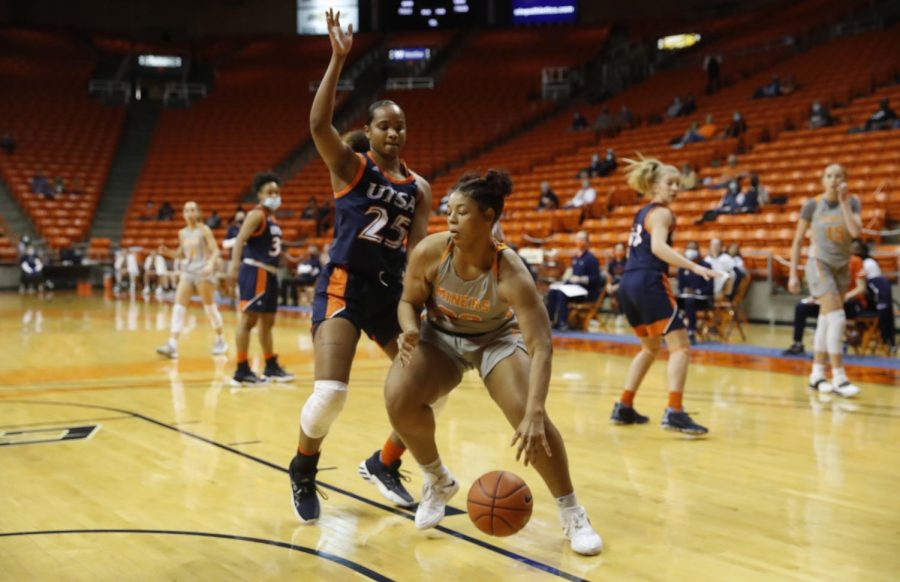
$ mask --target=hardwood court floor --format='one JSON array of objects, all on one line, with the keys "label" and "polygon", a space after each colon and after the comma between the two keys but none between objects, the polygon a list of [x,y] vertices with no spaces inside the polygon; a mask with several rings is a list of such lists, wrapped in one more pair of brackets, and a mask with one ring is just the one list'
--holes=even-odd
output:
[{"label": "hardwood court floor", "polygon": [[[689,440],[657,427],[665,398],[663,364],[655,365],[635,403],[653,422],[643,427],[611,427],[608,418],[630,359],[620,355],[557,349],[548,411],[566,437],[576,490],[607,546],[595,559],[573,555],[559,530],[555,505],[534,470],[516,464],[509,443],[512,433],[474,375],[468,375],[437,422],[443,458],[464,486],[450,505],[464,509],[467,487],[482,473],[496,469],[513,470],[531,484],[536,512],[523,532],[505,539],[480,534],[464,514],[447,515],[440,530],[418,532],[407,512],[392,508],[355,473],[359,461],[381,445],[389,430],[381,395],[388,360],[366,339],[361,343],[346,408],[326,442],[322,458],[323,517],[317,526],[300,526],[291,510],[286,466],[294,450],[300,408],[310,388],[312,369],[308,320],[280,316],[275,341],[283,363],[299,376],[296,384],[237,390],[226,385],[234,360],[208,356],[212,338],[201,309],[192,307],[178,362],[160,360],[153,349],[165,340],[170,306],[60,295],[49,301],[3,294],[0,298],[0,348],[0,480],[0,580],[347,580],[368,578],[406,580],[784,580],[895,580],[900,567],[900,499],[896,494],[900,468],[900,393],[895,385],[861,383],[862,395],[854,401],[820,399],[807,392],[803,375],[701,364],[690,369],[687,410],[712,429],[708,439]],[[409,458],[413,493],[418,497],[422,478]]]}]

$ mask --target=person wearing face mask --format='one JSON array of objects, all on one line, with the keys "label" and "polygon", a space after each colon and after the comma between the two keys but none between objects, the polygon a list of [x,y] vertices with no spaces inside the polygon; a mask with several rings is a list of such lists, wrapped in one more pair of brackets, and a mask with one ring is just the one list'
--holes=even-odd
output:
[{"label": "person wearing face mask", "polygon": [[[688,320],[688,335],[691,345],[696,344],[697,311],[711,308],[714,291],[714,280],[708,280],[688,269],[680,268],[677,276],[679,296],[678,301]],[[699,249],[699,244],[695,241],[690,241],[687,246],[685,257],[690,260],[709,269],[713,269],[712,265],[702,258]]]},{"label": "person wearing face mask", "polygon": [[621,243],[617,243],[614,248],[613,253],[613,257],[607,264],[607,278],[606,293],[610,300],[612,310],[616,315],[615,326],[620,328],[624,323],[624,318],[618,296],[618,292],[622,276],[624,273],[627,262],[625,245]]},{"label": "person wearing face mask", "polygon": [[733,214],[738,207],[738,196],[741,195],[741,189],[742,177],[735,177],[728,184],[728,190],[722,198],[719,204],[716,208],[705,211],[703,215],[699,220],[694,222],[698,225],[707,222],[715,221],[718,216],[722,214]]},{"label": "person wearing face mask", "polygon": [[[238,281],[240,305],[240,315],[236,337],[237,357],[237,367],[231,382],[236,385],[258,385],[271,380],[275,382],[293,382],[294,375],[286,371],[279,363],[274,348],[272,329],[274,327],[278,304],[278,288],[277,271],[282,253],[282,231],[275,218],[275,211],[281,206],[280,179],[273,173],[265,172],[255,175],[252,184],[253,191],[257,196],[259,205],[248,213],[235,240],[228,275],[228,282]],[[251,330],[259,323],[259,340],[264,354],[265,366],[263,373],[259,376],[252,371],[249,365],[248,355]]]},{"label": "person wearing face mask", "polygon": [[636,392],[660,351],[664,337],[669,351],[668,369],[669,387],[668,404],[663,413],[661,424],[663,428],[691,435],[707,434],[708,429],[696,423],[684,410],[682,401],[689,360],[690,341],[682,319],[678,315],[677,303],[668,280],[669,265],[686,269],[707,280],[716,276],[713,271],[679,254],[671,246],[676,217],[669,206],[675,200],[680,188],[680,174],[677,168],[654,159],[642,159],[638,161],[629,161],[628,184],[641,195],[651,197],[651,202],[640,209],[635,216],[629,239],[630,252],[619,290],[619,297],[628,321],[641,343],[641,350],[631,363],[621,398],[615,403],[611,416],[612,422],[623,425],[644,424],[650,420],[636,411],[633,405]]},{"label": "person wearing face mask", "polygon": [[715,280],[714,289],[714,295],[717,300],[730,297],[732,294],[736,277],[736,263],[732,256],[727,253],[723,252],[723,246],[721,240],[713,238],[710,242],[709,251],[704,261],[711,266],[710,268],[721,276]]},{"label": "person wearing face mask", "polygon": [[591,303],[596,302],[603,287],[603,279],[598,260],[589,248],[588,233],[580,230],[576,235],[576,242],[578,253],[573,259],[571,267],[563,274],[562,281],[566,286],[580,287],[580,291],[585,293],[569,297],[559,288],[551,288],[547,297],[547,306],[553,329],[561,331],[568,331],[568,306],[570,302],[584,302]]}]

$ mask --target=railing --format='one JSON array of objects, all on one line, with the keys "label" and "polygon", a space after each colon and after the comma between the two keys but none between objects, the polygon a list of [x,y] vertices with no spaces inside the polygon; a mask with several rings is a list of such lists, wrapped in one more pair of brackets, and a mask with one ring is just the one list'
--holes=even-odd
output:
[{"label": "railing", "polygon": [[121,99],[122,104],[130,101],[132,86],[130,83],[122,81],[94,79],[89,81],[88,91],[91,95],[100,97],[105,100],[111,100]]},{"label": "railing", "polygon": [[193,100],[205,98],[207,95],[207,89],[206,85],[198,83],[166,83],[163,97],[163,101],[166,106],[175,105],[190,105]]},{"label": "railing", "polygon": [[426,89],[434,89],[434,78],[430,77],[394,77],[387,79],[386,86],[386,90],[403,90]]},{"label": "railing", "polygon": [[[336,91],[341,91],[350,92],[354,91],[355,87],[354,81],[350,79],[340,79],[337,84]],[[321,84],[321,81],[311,81],[309,84],[309,91],[314,94],[318,89]]]}]

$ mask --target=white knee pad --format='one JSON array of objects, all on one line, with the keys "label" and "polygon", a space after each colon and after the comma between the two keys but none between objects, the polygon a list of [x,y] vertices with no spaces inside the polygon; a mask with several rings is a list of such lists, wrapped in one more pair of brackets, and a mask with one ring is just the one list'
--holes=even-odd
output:
[{"label": "white knee pad", "polygon": [[216,304],[214,303],[208,305],[204,305],[204,310],[206,313],[211,324],[214,329],[221,329],[223,326],[223,321],[220,313]]},{"label": "white knee pad", "polygon": [[346,402],[348,385],[342,382],[327,380],[314,381],[314,391],[307,400],[301,412],[300,423],[302,430],[308,437],[316,439],[324,437],[343,408]]},{"label": "white knee pad", "polygon": [[186,312],[186,307],[176,303],[173,307],[171,322],[171,332],[174,334],[179,334],[183,331]]},{"label": "white knee pad", "polygon": [[437,418],[442,412],[446,406],[447,402],[448,402],[449,394],[446,394],[430,405],[432,409],[434,417]]},{"label": "white knee pad", "polygon": [[814,335],[813,347],[815,352],[827,353],[827,342],[828,320],[824,315],[820,315],[817,319],[816,327]]},{"label": "white knee pad", "polygon": [[842,353],[844,333],[846,325],[846,316],[843,310],[841,309],[829,313],[825,316],[828,321],[827,338],[827,349],[828,353],[833,355]]}]

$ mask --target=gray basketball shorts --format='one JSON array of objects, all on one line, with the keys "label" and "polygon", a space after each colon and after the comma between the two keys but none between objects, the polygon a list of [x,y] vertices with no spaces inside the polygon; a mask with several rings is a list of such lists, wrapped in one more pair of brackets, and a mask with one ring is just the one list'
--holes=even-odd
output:
[{"label": "gray basketball shorts", "polygon": [[442,331],[426,320],[422,323],[420,331],[420,341],[432,345],[447,355],[457,366],[461,374],[470,369],[477,369],[483,379],[487,377],[497,364],[513,354],[518,348],[527,353],[527,349],[521,334],[515,328],[514,323],[509,323],[494,331],[475,336],[459,336]]},{"label": "gray basketball shorts", "polygon": [[815,258],[810,258],[807,263],[805,270],[805,276],[811,295],[816,298],[822,297],[828,293],[835,293],[841,296],[849,289],[850,279],[849,265],[844,265],[841,267],[835,267]]},{"label": "gray basketball shorts", "polygon": [[197,272],[181,272],[180,276],[180,280],[185,282],[189,284],[196,285],[200,283],[206,282],[215,283],[215,277],[213,274],[205,276],[201,273]]}]

